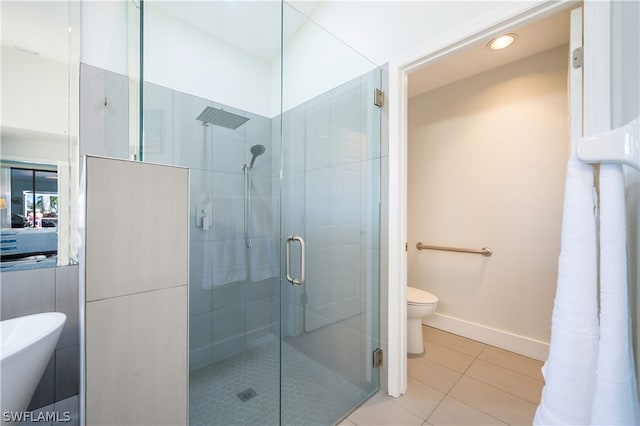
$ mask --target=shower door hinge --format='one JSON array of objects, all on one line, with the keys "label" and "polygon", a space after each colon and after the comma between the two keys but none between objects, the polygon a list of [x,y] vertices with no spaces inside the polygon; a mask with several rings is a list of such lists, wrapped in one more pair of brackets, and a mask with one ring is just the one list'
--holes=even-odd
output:
[{"label": "shower door hinge", "polygon": [[374,105],[375,105],[380,108],[384,106],[384,92],[381,90],[375,87],[374,92]]},{"label": "shower door hinge", "polygon": [[575,49],[574,49],[572,53],[572,65],[574,69],[582,68],[584,64],[584,60],[583,47],[579,47]]},{"label": "shower door hinge", "polygon": [[373,354],[373,368],[377,368],[383,365],[383,353],[382,349],[378,348],[373,351],[372,356]]}]

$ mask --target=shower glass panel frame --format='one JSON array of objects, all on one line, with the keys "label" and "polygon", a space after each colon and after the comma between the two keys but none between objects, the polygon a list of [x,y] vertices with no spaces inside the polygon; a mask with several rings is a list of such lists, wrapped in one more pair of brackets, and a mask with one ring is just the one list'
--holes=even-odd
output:
[{"label": "shower glass panel frame", "polygon": [[379,371],[373,368],[373,352],[379,347],[379,307],[381,111],[374,103],[375,89],[382,89],[381,69],[318,25],[293,6],[283,3],[283,35],[293,31],[288,25],[297,27],[296,37],[282,40],[282,107],[281,256],[283,260],[281,314],[281,424],[335,424],[379,389]]},{"label": "shower glass panel frame", "polygon": [[[190,167],[189,362],[190,366],[189,407],[190,424],[334,424],[379,389],[379,372],[372,367],[372,353],[379,345],[380,111],[373,103],[374,88],[380,88],[381,70],[286,2],[144,1],[141,7],[142,51],[141,120],[141,160]],[[300,279],[301,244],[290,243],[289,271],[286,264],[287,240],[295,234],[306,240],[307,281],[298,287],[287,282],[287,272]],[[191,66],[176,68],[176,58]]]}]

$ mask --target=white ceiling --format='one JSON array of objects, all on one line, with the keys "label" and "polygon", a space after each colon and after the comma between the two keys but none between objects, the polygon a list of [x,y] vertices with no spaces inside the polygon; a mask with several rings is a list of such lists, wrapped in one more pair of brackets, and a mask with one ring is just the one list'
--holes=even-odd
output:
[{"label": "white ceiling", "polygon": [[[153,0],[146,3],[149,7],[156,7],[209,34],[266,61],[273,61],[280,53],[280,1],[179,1]],[[409,75],[409,96],[413,96],[567,43],[569,36],[569,10],[560,13],[514,30],[519,36],[516,43],[503,51],[491,51],[485,47],[488,40],[443,58]],[[38,52],[42,56],[67,62],[69,52],[69,11],[67,2],[49,1],[0,1],[2,11],[2,45]],[[294,35],[323,1],[294,0],[285,5],[284,16],[284,43]]]},{"label": "white ceiling", "polygon": [[[146,2],[147,7],[155,7],[191,25],[212,36],[267,61],[275,60],[280,52],[281,9],[279,1],[268,0],[256,1],[247,0],[235,1],[183,1],[151,0]],[[2,20],[1,44],[25,51],[36,52],[42,56],[66,62],[69,54],[69,3],[64,1],[14,1],[0,0]],[[284,43],[294,35],[323,0],[318,1],[293,1],[284,7]]]},{"label": "white ceiling", "polygon": [[[231,45],[269,62],[277,58],[280,52],[281,11],[280,2],[271,0],[264,1],[214,1],[210,2],[196,1],[169,1],[162,0],[146,2],[147,6],[155,7],[208,34]],[[285,43],[296,33],[322,1],[294,1],[285,6],[284,14],[283,37]]]},{"label": "white ceiling", "polygon": [[38,53],[38,55],[66,63],[69,59],[69,3],[61,1],[11,1],[1,0],[0,4],[1,12],[1,28],[2,44],[26,52]]},{"label": "white ceiling", "polygon": [[569,42],[569,23],[570,9],[519,28],[508,31],[518,33],[518,40],[508,48],[498,51],[492,51],[486,47],[489,39],[448,56],[409,74],[408,87],[408,93],[409,97],[424,93],[454,82],[533,55],[560,46]]}]

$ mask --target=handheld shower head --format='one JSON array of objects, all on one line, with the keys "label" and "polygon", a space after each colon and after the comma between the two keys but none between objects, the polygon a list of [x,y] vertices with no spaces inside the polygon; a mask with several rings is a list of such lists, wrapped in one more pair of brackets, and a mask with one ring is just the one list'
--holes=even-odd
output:
[{"label": "handheld shower head", "polygon": [[251,146],[250,151],[253,156],[250,163],[249,168],[251,169],[253,166],[256,158],[261,155],[264,154],[265,150],[265,146],[260,144],[256,144],[256,145]]}]

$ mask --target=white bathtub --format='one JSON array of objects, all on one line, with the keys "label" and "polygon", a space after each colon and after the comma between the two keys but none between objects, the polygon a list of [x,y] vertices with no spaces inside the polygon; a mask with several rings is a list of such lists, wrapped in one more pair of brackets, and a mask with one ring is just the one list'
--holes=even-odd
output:
[{"label": "white bathtub", "polygon": [[0,321],[1,346],[0,352],[1,389],[0,398],[0,423],[5,424],[5,412],[13,413],[25,411],[44,372],[62,331],[66,318],[65,314],[54,312],[49,312]]}]

